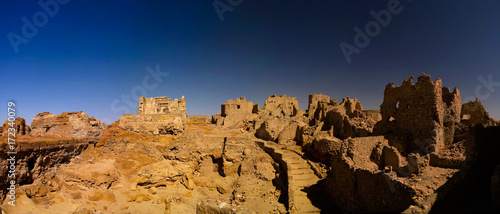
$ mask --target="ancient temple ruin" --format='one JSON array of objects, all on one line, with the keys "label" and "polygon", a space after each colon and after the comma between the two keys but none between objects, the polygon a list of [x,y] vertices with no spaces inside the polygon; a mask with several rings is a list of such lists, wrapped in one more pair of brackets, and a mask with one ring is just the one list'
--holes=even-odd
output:
[{"label": "ancient temple ruin", "polygon": [[137,110],[137,115],[146,114],[177,114],[186,115],[186,102],[184,96],[182,96],[181,99],[175,99],[173,100],[167,97],[156,97],[152,98],[140,97],[139,100],[139,106]]},{"label": "ancient temple ruin", "polygon": [[139,106],[137,110],[137,115],[124,114],[119,121],[119,127],[126,130],[142,133],[146,133],[155,135],[172,134],[176,135],[181,134],[184,130],[184,124],[186,121],[186,101],[183,95],[182,98],[173,100],[167,97],[155,97],[153,98],[139,97]]},{"label": "ancient temple ruin", "polygon": [[240,97],[240,98],[233,100],[229,100],[225,102],[225,103],[221,105],[221,115],[224,117],[230,115],[236,115],[240,114],[242,115],[256,113],[258,110],[258,104],[254,104],[250,101],[246,101],[246,97]]}]

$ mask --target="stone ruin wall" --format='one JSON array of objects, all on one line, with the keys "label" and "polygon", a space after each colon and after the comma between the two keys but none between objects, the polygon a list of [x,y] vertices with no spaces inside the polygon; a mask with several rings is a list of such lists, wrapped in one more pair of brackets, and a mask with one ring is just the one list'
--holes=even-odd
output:
[{"label": "stone ruin wall", "polygon": [[186,116],[186,101],[183,95],[182,98],[173,100],[167,97],[156,97],[152,98],[140,97],[139,100],[139,106],[137,112],[138,115],[151,114],[170,114],[181,115]]},{"label": "stone ruin wall", "polygon": [[[413,85],[413,76],[404,80],[402,86],[395,86],[391,83],[387,85],[384,94],[384,100],[381,106],[382,119],[378,125],[382,134],[392,132],[400,132],[408,134],[411,142],[415,143],[411,149],[419,149],[426,153],[437,151],[445,146],[453,143],[454,127],[455,123],[460,123],[461,101],[460,93],[456,87],[451,93],[449,87],[442,87],[442,80],[438,79],[432,82],[429,75],[424,75],[418,77],[417,83]],[[420,146],[420,142],[425,143]]]},{"label": "stone ruin wall", "polygon": [[279,116],[289,117],[290,116],[295,116],[299,114],[299,105],[297,100],[296,97],[288,97],[285,95],[278,96],[274,95],[271,95],[265,102],[264,106],[261,111],[260,113],[263,114],[269,115],[274,117]]},{"label": "stone ruin wall", "polygon": [[479,99],[477,97],[476,100],[465,103],[462,105],[462,109],[461,113],[462,123],[468,126],[474,126],[478,124],[480,124],[488,126],[495,126],[498,122],[491,118],[490,118],[489,114],[481,103]]},{"label": "stone ruin wall", "polygon": [[225,103],[221,105],[221,116],[226,117],[224,116],[233,115],[244,115],[249,114],[256,113],[256,109],[258,112],[258,104],[254,104],[250,101],[246,101],[246,97],[241,97],[234,100],[229,100],[225,102]]}]

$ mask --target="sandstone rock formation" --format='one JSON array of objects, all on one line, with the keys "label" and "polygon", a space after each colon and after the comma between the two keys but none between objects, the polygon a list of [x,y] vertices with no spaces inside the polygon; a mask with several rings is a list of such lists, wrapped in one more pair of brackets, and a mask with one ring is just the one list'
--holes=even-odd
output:
[{"label": "sandstone rock formation", "polygon": [[157,135],[172,134],[176,135],[181,134],[184,130],[184,124],[187,120],[186,111],[186,102],[184,96],[179,100],[175,99],[173,102],[170,98],[164,97],[148,98],[140,97],[139,102],[139,106],[137,111],[137,115],[124,114],[120,120],[118,127],[123,129],[140,133]]},{"label": "sandstone rock formation", "polygon": [[[14,123],[14,127],[16,130],[15,134],[17,135],[15,136],[22,135],[26,135],[30,133],[31,132],[31,128],[27,125],[25,119],[18,117],[13,121]],[[12,128],[11,127],[9,123],[12,123],[9,121],[7,119],[2,127],[0,127],[0,134],[4,135],[2,136],[7,136],[8,134],[8,128]]]},{"label": "sandstone rock formation", "polygon": [[[72,158],[78,155],[92,143],[81,140],[68,140],[59,140],[55,142],[51,141],[44,141],[33,143],[27,143],[19,142],[16,149],[17,154],[15,155],[17,164],[15,171],[15,180],[17,184],[24,185],[32,184],[38,179],[44,176],[46,173],[56,169],[60,165],[68,162]],[[7,178],[9,169],[9,165],[6,157],[2,156],[0,158],[0,200],[4,201],[6,190],[9,185],[10,179]],[[40,184],[28,194],[32,195],[45,196],[48,192],[54,189],[50,186]],[[7,151],[4,146],[0,146],[0,152],[4,155]]]},{"label": "sandstone rock formation", "polygon": [[85,138],[96,138],[102,135],[103,130],[106,126],[105,124],[100,122],[100,120],[90,117],[85,113],[81,111],[77,112],[65,112],[59,115],[52,114],[48,112],[41,113],[35,116],[31,125],[32,128],[31,133],[32,136],[51,136],[61,138],[70,138],[74,139]]}]

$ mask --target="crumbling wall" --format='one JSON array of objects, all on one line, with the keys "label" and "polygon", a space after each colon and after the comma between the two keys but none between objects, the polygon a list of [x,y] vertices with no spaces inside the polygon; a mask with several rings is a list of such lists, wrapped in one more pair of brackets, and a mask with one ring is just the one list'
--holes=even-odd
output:
[{"label": "crumbling wall", "polygon": [[478,98],[475,99],[477,100],[464,103],[462,106],[461,113],[461,117],[462,119],[461,123],[467,126],[474,126],[478,124],[481,124],[487,126],[492,126],[496,125],[496,121],[491,118],[490,118],[489,114],[484,107]]},{"label": "crumbling wall", "polygon": [[275,117],[286,117],[297,116],[300,112],[299,105],[297,100],[296,97],[288,97],[284,95],[279,96],[273,95],[266,100],[264,106],[260,112],[259,111],[259,115]]},{"label": "crumbling wall", "polygon": [[[395,157],[386,157],[383,151],[389,148],[387,140],[386,141],[383,136],[363,137],[344,140],[341,144],[334,147],[340,151],[332,152],[333,156],[331,164],[333,169],[328,175],[326,179],[325,188],[339,208],[348,213],[377,213],[381,212],[398,213],[403,211],[410,205],[414,203],[412,199],[414,193],[412,189],[397,179],[397,173],[391,170],[385,171],[380,170],[379,162],[385,162],[385,164],[390,165],[390,163],[399,164],[398,155],[392,155]],[[379,147],[382,152],[376,152]]]},{"label": "crumbling wall", "polygon": [[370,136],[376,121],[370,117],[367,117],[363,112],[361,103],[356,99],[352,99],[348,97],[343,99],[341,103],[338,103],[335,99],[325,102],[326,97],[323,95],[310,95],[310,101],[312,109],[308,109],[309,115],[309,124],[312,126],[323,123],[322,130],[331,132],[333,136],[343,139],[350,137]]},{"label": "crumbling wall", "polygon": [[221,115],[224,117],[230,115],[236,115],[240,114],[244,115],[253,113],[257,112],[253,112],[254,108],[254,104],[250,101],[246,101],[246,98],[242,96],[242,97],[238,98],[234,100],[229,100],[225,102],[225,103],[221,105]]},{"label": "crumbling wall", "polygon": [[184,124],[187,120],[186,111],[186,102],[184,96],[180,99],[175,99],[173,102],[170,98],[164,97],[147,98],[143,97],[139,97],[139,106],[137,111],[137,115],[124,114],[120,120],[118,127],[122,129],[136,132],[157,135],[172,134],[177,135],[183,133],[184,129]]},{"label": "crumbling wall", "polygon": [[[384,94],[384,100],[381,106],[382,119],[377,125],[377,134],[386,134],[392,132],[403,133],[409,136],[410,142],[416,144],[408,147],[409,150],[419,149],[426,154],[432,152],[436,151],[453,142],[454,129],[455,123],[460,122],[461,102],[460,93],[456,87],[451,93],[448,87],[442,87],[441,78],[431,82],[430,75],[423,75],[419,77],[417,83],[413,85],[413,76],[404,80],[401,86],[395,86],[391,83],[387,85]],[[419,142],[425,142],[425,145],[417,145]]]},{"label": "crumbling wall", "polygon": [[177,135],[183,133],[185,120],[181,117],[173,114],[156,114],[140,115],[136,115],[124,114],[119,121],[118,127],[125,130],[141,133],[156,135],[163,135],[170,134]]},{"label": "crumbling wall", "polygon": [[310,121],[319,116],[315,114],[318,112],[316,111],[320,103],[329,103],[330,101],[330,96],[326,95],[324,95],[320,93],[321,94],[310,94],[309,96],[308,111],[307,109],[308,115],[308,117]]},{"label": "crumbling wall", "polygon": [[138,115],[151,114],[169,114],[186,115],[186,101],[183,95],[181,99],[176,99],[172,101],[169,97],[156,97],[152,98],[140,97],[139,100],[139,106],[137,112]]},{"label": "crumbling wall", "polygon": [[212,123],[223,126],[228,127],[233,127],[235,126],[242,127],[246,124],[244,123],[250,121],[257,116],[252,114],[257,113],[258,109],[258,104],[254,104],[250,101],[246,101],[246,97],[241,97],[234,100],[229,100],[225,102],[225,103],[221,105],[221,114],[216,114],[212,115]]}]

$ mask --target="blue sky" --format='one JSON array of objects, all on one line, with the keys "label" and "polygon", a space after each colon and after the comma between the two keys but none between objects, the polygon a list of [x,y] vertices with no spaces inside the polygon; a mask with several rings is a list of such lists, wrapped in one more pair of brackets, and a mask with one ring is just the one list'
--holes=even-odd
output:
[{"label": "blue sky", "polygon": [[[243,0],[232,6],[225,0],[219,1],[233,9],[223,13],[224,21],[220,20],[212,1],[82,1],[72,0],[64,4],[57,3],[58,11],[49,16],[36,1],[22,1],[6,0],[0,10],[2,24],[0,30],[0,70],[3,74],[0,100],[5,106],[10,99],[16,101],[18,115],[30,122],[37,113],[48,111],[57,114],[69,111],[82,111],[107,123],[118,120],[122,114],[127,112],[135,114],[138,100],[133,99],[133,106],[126,103],[121,97],[144,95],[148,97],[163,96],[174,98],[186,97],[188,115],[220,113],[220,103],[242,96],[262,106],[266,98],[273,94],[284,94],[298,98],[301,109],[307,109],[308,94],[323,93],[340,100],[344,97],[358,98],[366,109],[379,109],[386,84],[392,82],[399,86],[405,78],[431,73],[432,79],[441,78],[444,86],[459,87],[463,99],[480,96],[485,107],[495,119],[500,119],[500,33],[499,20],[500,2],[495,0],[475,1],[458,0],[450,4],[445,1],[418,0],[384,1],[257,1]],[[370,11],[388,10],[388,1],[393,6],[399,2],[400,13],[391,14],[391,19],[385,27],[379,25],[379,31],[358,54],[352,54],[350,64],[339,47],[342,42],[355,46],[355,26],[364,30],[367,24],[375,20]],[[23,33],[23,16],[32,24],[34,16],[39,26],[35,35],[32,31],[29,39]],[[8,36],[14,34],[29,41],[25,44],[19,42],[16,53]],[[169,73],[159,81],[149,75],[148,66],[155,71],[158,64],[160,72]],[[487,88],[481,79],[488,81],[490,75],[491,82]],[[143,81],[146,77],[146,84],[156,86],[145,89]],[[8,116],[0,113],[0,120],[4,121]]]}]

